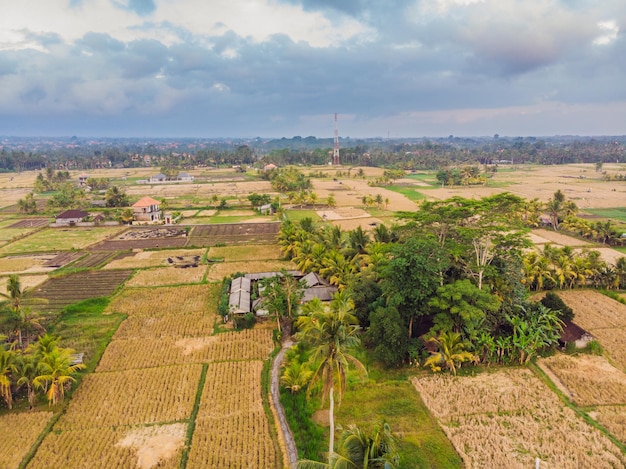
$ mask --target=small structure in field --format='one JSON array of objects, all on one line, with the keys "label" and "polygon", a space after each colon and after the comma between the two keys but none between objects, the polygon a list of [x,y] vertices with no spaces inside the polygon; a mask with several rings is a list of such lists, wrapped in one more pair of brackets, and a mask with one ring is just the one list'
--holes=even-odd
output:
[{"label": "small structure in field", "polygon": [[194,180],[194,176],[189,174],[189,173],[184,172],[180,172],[177,177],[177,180],[183,182],[193,182]]},{"label": "small structure in field", "polygon": [[78,176],[78,186],[82,188],[87,186],[87,180],[88,180],[90,176],[88,174],[84,173],[83,173]]},{"label": "small structure in field", "polygon": [[576,348],[579,349],[585,348],[591,341],[595,340],[595,337],[585,330],[570,320],[566,320],[564,323],[563,331],[559,339],[559,343],[563,348],[572,342]]},{"label": "small structure in field", "polygon": [[55,219],[55,224],[58,225],[73,226],[82,221],[90,214],[81,210],[67,210],[59,214]]},{"label": "small structure in field", "polygon": [[162,173],[158,173],[158,174],[151,176],[150,175],[149,182],[152,183],[163,183],[167,181],[167,177],[166,175]]},{"label": "small structure in field", "polygon": [[251,312],[251,291],[252,285],[250,280],[244,277],[239,277],[234,279],[231,283],[229,299],[229,311],[233,314],[245,314]]},{"label": "small structure in field", "polygon": [[160,202],[150,197],[146,196],[141,199],[132,205],[134,220],[142,222],[156,222],[160,221],[162,217],[162,213],[160,209]]}]

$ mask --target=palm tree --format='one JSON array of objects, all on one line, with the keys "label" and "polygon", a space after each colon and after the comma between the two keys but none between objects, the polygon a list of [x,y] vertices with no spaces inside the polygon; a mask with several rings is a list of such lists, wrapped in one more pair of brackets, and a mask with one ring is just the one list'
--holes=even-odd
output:
[{"label": "palm tree", "polygon": [[297,393],[306,386],[309,382],[313,373],[308,364],[299,362],[298,360],[292,360],[285,368],[281,378],[281,384],[286,388],[290,390],[292,394]]},{"label": "palm tree", "polygon": [[467,361],[472,361],[477,359],[472,353],[464,350],[468,345],[462,341],[461,334],[457,332],[449,331],[447,332],[441,332],[439,336],[431,338],[427,341],[435,343],[438,347],[438,352],[435,352],[425,361],[424,366],[430,366],[433,371],[441,371],[443,365],[448,368],[456,375],[457,365]]},{"label": "palm tree", "polygon": [[57,347],[43,356],[40,362],[41,374],[32,381],[38,387],[48,386],[47,397],[50,405],[55,405],[63,401],[64,397],[65,384],[76,381],[72,374],[86,366],[83,364],[72,364],[72,350]]},{"label": "palm tree", "polygon": [[9,409],[12,409],[12,397],[11,384],[12,386],[11,375],[17,372],[16,363],[16,355],[14,351],[10,350],[6,350],[2,347],[0,347],[0,395],[5,401]]},{"label": "palm tree", "polygon": [[297,322],[300,332],[296,335],[299,339],[311,346],[310,362],[317,364],[306,393],[310,393],[315,383],[322,382],[322,401],[328,396],[329,400],[329,419],[330,427],[329,450],[328,454],[330,463],[333,457],[335,432],[334,415],[335,391],[340,401],[345,391],[346,385],[346,375],[350,364],[354,365],[363,377],[367,373],[362,363],[348,352],[361,343],[358,334],[359,328],[357,319],[353,313],[354,303],[343,296],[332,302],[329,309],[325,308],[319,301],[308,315],[299,317]]},{"label": "palm tree", "polygon": [[6,288],[7,293],[0,293],[0,296],[6,298],[5,303],[10,303],[12,308],[16,313],[21,307],[21,301],[23,298],[25,291],[22,289],[18,274],[13,274],[9,276],[7,283]]},{"label": "palm tree", "polygon": [[35,380],[39,374],[40,369],[38,357],[32,354],[23,354],[17,357],[16,372],[17,379],[16,384],[19,386],[26,386],[29,405],[29,409],[33,409],[35,401],[35,388],[36,390]]},{"label": "palm tree", "polygon": [[393,469],[398,467],[399,461],[397,442],[387,422],[380,422],[374,427],[373,435],[369,436],[360,428],[354,425],[349,425],[342,433],[339,449],[333,456],[332,460],[329,464],[311,461],[302,461],[298,464],[299,469],[324,469],[328,468],[337,469]]},{"label": "palm tree", "polygon": [[555,231],[559,229],[559,220],[563,215],[577,212],[577,207],[574,202],[566,200],[564,194],[559,190],[557,190],[552,197],[546,204],[546,209],[549,213],[552,226]]}]

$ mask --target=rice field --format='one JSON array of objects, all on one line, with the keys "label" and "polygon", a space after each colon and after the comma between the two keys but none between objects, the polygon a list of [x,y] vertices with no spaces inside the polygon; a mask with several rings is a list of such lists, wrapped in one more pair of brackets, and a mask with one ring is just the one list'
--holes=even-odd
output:
[{"label": "rice field", "polygon": [[547,366],[550,370],[568,390],[572,400],[578,405],[583,407],[599,405],[618,404],[626,405],[626,374],[609,364],[604,357],[585,355],[570,356],[561,354],[539,360],[541,366]]},{"label": "rice field", "polygon": [[206,265],[199,265],[198,267],[178,268],[172,266],[138,271],[127,283],[127,287],[148,287],[172,285],[189,284],[200,283],[203,279],[207,269]]},{"label": "rice field", "polygon": [[8,414],[0,416],[0,426],[3,430],[0,440],[0,467],[6,469],[12,469],[17,468],[28,451],[33,445],[53,415],[52,412],[23,412],[19,413]]},{"label": "rice field", "polygon": [[598,430],[586,423],[567,407],[527,368],[496,370],[472,377],[454,377],[450,375],[435,375],[413,378],[412,382],[426,404],[436,417],[468,468],[504,467],[512,469],[534,467],[536,459],[540,459],[542,468],[578,469],[583,467],[608,468],[623,467],[626,462],[626,455]]},{"label": "rice field", "polygon": [[98,227],[82,228],[74,227],[72,228],[54,228],[46,229],[25,237],[0,248],[0,254],[5,254],[27,252],[66,251],[73,249],[79,250],[103,240],[118,233],[124,229],[120,227]]},{"label": "rice field", "polygon": [[283,258],[279,245],[274,244],[268,245],[255,245],[233,246],[211,247],[208,254],[208,258],[223,258],[225,262],[248,261],[279,260]]},{"label": "rice field", "polygon": [[217,296],[216,287],[210,284],[206,285],[188,285],[177,287],[143,288],[129,288],[125,289],[111,301],[106,311],[110,313],[115,312],[126,314],[130,316],[134,315],[161,316],[176,314],[196,313],[216,308]]},{"label": "rice field", "polygon": [[293,270],[297,267],[290,261],[273,260],[269,261],[258,261],[242,261],[218,263],[211,265],[207,275],[207,281],[213,282],[220,281],[225,277],[238,272],[247,273],[259,272],[278,271],[282,269]]}]

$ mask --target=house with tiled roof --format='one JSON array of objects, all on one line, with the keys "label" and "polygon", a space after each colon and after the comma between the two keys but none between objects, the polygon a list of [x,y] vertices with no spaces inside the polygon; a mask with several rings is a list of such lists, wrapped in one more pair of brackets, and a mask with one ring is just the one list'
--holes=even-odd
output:
[{"label": "house with tiled roof", "polygon": [[85,218],[89,216],[89,213],[81,210],[66,210],[55,217],[55,225],[74,225],[77,223],[82,222]]},{"label": "house with tiled roof", "polygon": [[162,216],[162,212],[160,208],[160,202],[148,196],[141,199],[132,205],[134,220],[140,222],[157,222],[161,220]]}]

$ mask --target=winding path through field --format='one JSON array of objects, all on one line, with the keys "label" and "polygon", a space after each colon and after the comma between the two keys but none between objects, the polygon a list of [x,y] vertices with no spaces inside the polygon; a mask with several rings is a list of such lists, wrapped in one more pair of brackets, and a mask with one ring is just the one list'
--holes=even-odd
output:
[{"label": "winding path through field", "polygon": [[280,351],[277,355],[272,366],[270,392],[271,392],[272,400],[278,416],[281,431],[283,435],[287,450],[290,467],[293,468],[297,467],[297,450],[293,436],[286,420],[285,414],[279,398],[279,371],[284,358],[285,352],[294,344],[290,339],[284,342]]}]

